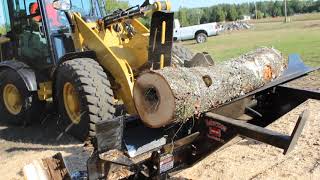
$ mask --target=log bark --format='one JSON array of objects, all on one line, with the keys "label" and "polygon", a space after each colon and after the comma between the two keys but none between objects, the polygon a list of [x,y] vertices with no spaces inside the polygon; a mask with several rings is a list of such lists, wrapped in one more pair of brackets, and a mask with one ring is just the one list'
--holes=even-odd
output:
[{"label": "log bark", "polygon": [[61,153],[59,153],[50,158],[46,158],[41,160],[35,160],[31,163],[23,167],[24,180],[60,180],[71,179],[70,175],[69,175],[65,165],[63,161],[63,158]]},{"label": "log bark", "polygon": [[147,72],[138,77],[133,90],[133,96],[136,108],[143,122],[148,126],[154,128],[159,128],[177,122],[183,122],[194,116],[204,112],[207,112],[222,105],[231,100],[261,87],[280,76],[282,72],[286,69],[288,63],[286,59],[282,56],[280,52],[272,48],[261,48],[236,58],[232,59],[223,63],[208,67],[199,67],[187,68],[181,67],[175,68],[171,67],[167,67],[161,70]]}]

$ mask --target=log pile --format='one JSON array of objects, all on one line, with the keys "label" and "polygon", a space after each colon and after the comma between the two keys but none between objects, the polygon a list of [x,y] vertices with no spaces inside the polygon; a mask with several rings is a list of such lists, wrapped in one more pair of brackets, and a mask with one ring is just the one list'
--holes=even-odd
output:
[{"label": "log pile", "polygon": [[249,22],[241,21],[233,21],[235,22],[230,22],[223,24],[222,25],[220,32],[238,31],[241,30],[250,29],[254,26],[248,23]]},{"label": "log pile", "polygon": [[147,72],[138,77],[134,87],[133,96],[137,111],[145,124],[150,127],[155,128],[162,127],[177,122],[183,122],[200,113],[207,112],[222,105],[231,100],[261,87],[280,76],[287,66],[287,60],[282,56],[280,52],[272,48],[260,48],[256,50],[221,64],[207,67],[197,67],[189,68],[179,67],[177,68],[169,67],[159,70]]}]

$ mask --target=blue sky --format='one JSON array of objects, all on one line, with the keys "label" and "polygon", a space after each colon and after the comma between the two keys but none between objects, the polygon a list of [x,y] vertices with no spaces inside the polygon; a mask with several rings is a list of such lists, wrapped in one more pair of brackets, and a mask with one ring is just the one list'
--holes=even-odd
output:
[{"label": "blue sky", "polygon": [[[216,4],[227,3],[240,3],[249,2],[260,1],[258,0],[171,0],[171,1],[173,8],[172,8],[174,11],[179,9],[179,7],[204,7],[211,6]],[[143,0],[129,0],[130,5],[134,5],[141,4],[145,1]],[[152,2],[152,0],[149,1]]]}]

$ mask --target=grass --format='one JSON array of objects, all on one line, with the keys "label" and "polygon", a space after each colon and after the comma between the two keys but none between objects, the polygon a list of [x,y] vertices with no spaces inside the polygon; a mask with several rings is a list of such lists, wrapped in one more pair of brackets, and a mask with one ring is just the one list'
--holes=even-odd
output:
[{"label": "grass", "polygon": [[202,44],[195,44],[195,41],[187,41],[182,43],[195,52],[201,52],[205,51],[211,54],[216,61],[223,61],[238,56],[256,48],[263,46],[274,47],[280,50],[287,56],[292,53],[296,53],[300,54],[305,63],[312,66],[320,66],[320,13],[319,16],[319,20],[311,20],[307,19],[315,16],[306,15],[308,16],[299,18],[305,20],[295,21],[288,23],[278,22],[258,23],[254,24],[254,28],[250,30],[246,30],[222,34],[214,37],[210,37],[206,43]]}]

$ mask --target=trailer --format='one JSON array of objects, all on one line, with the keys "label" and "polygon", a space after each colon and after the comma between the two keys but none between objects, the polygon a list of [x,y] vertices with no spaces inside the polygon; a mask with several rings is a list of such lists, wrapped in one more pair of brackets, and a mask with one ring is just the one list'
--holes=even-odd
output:
[{"label": "trailer", "polygon": [[102,121],[96,124],[96,137],[92,139],[92,143],[94,150],[91,156],[87,162],[87,171],[75,174],[69,172],[64,163],[64,158],[60,155],[42,161],[42,166],[47,168],[34,168],[37,166],[30,166],[24,170],[26,180],[32,174],[39,174],[39,169],[42,169],[44,176],[53,179],[66,178],[75,179],[166,179],[171,177],[177,172],[191,166],[200,161],[212,153],[227,146],[238,136],[246,137],[274,146],[283,150],[283,154],[288,154],[293,150],[310,115],[308,111],[304,111],[299,117],[295,126],[291,134],[284,134],[265,128],[270,124],[309,99],[315,99],[320,100],[320,92],[290,87],[285,84],[289,82],[305,76],[320,68],[311,68],[305,65],[298,55],[294,54],[289,56],[289,63],[288,67],[282,75],[274,81],[254,91],[237,98],[212,111],[204,113],[184,123],[175,124],[168,127],[153,129],[145,127],[141,122],[139,116],[123,116]]}]

